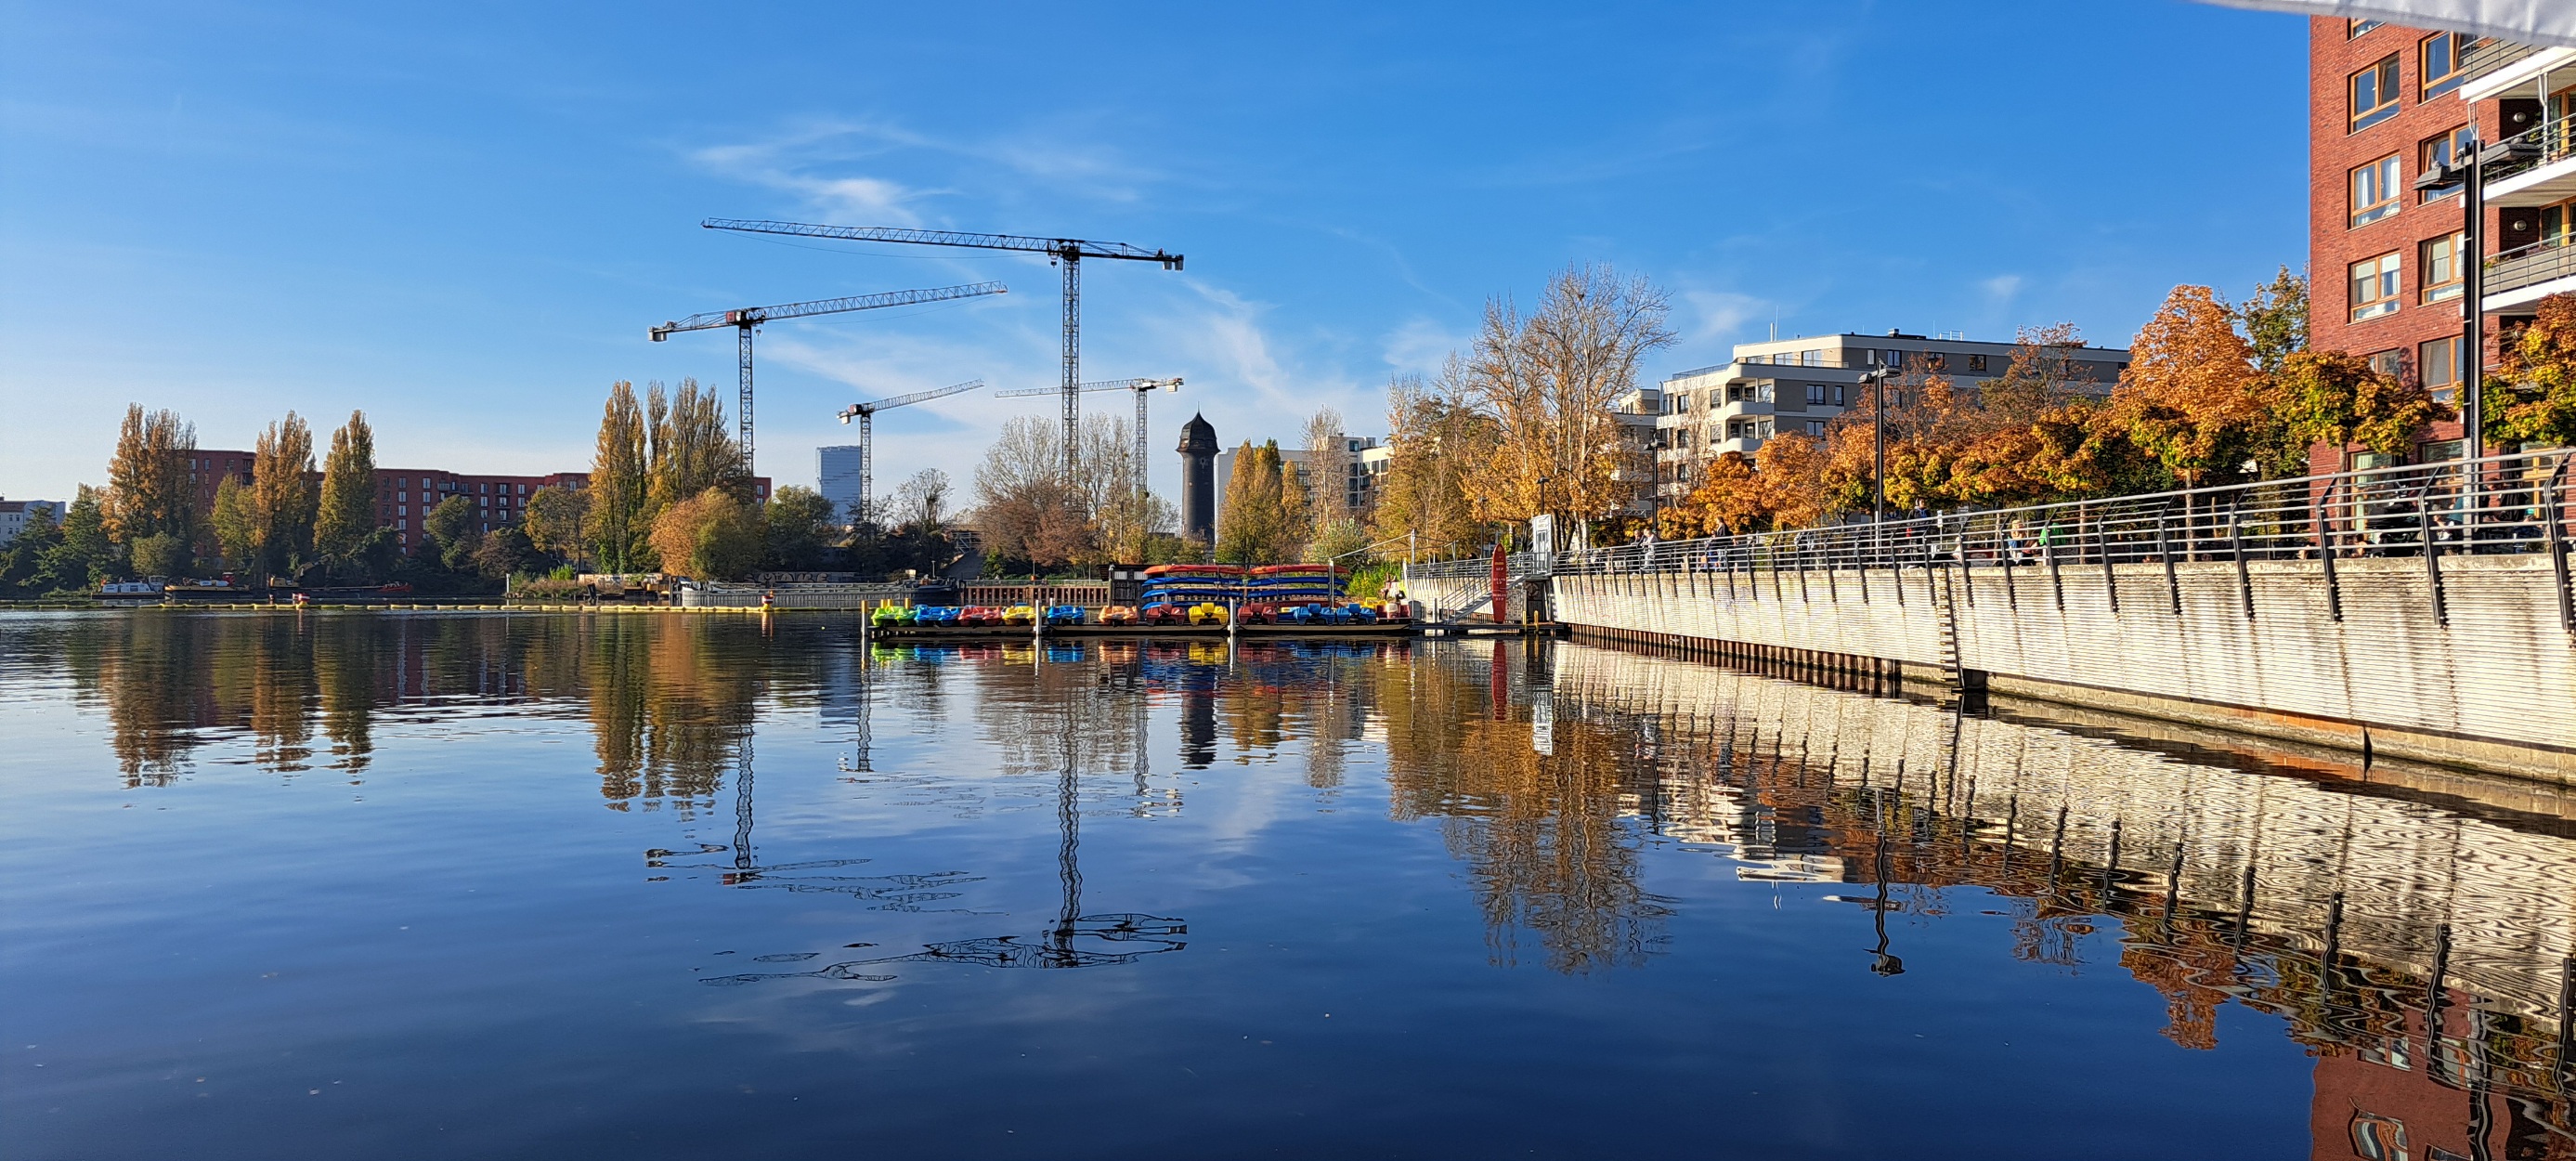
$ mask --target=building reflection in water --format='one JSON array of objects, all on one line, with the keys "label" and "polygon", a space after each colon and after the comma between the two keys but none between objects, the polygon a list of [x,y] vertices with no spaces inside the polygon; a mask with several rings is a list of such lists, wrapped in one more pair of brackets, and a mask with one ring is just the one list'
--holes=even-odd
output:
[{"label": "building reflection in water", "polygon": [[[1942,914],[1955,887],[1991,892],[2011,918],[2013,955],[2042,970],[2120,969],[2165,997],[2164,1035],[2185,1048],[2213,1049],[2227,1002],[2276,1016],[2315,1057],[2314,1149],[2328,1157],[2574,1157],[2566,1013],[2576,988],[2576,808],[2564,792],[2455,774],[2279,753],[2073,710],[1964,716],[1943,707],[1814,688],[1636,653],[1572,645],[1106,643],[1080,650],[1018,643],[859,652],[854,634],[715,618],[143,615],[51,621],[27,632],[107,722],[116,769],[130,787],[170,783],[211,743],[247,740],[252,762],[287,776],[369,771],[384,723],[506,713],[572,716],[588,723],[604,804],[732,824],[733,840],[648,852],[657,866],[709,866],[736,888],[842,892],[872,907],[935,907],[974,877],[951,869],[865,876],[854,858],[767,864],[758,855],[752,737],[758,714],[809,707],[852,743],[838,776],[970,817],[990,808],[1055,812],[1060,896],[1045,927],[779,973],[867,979],[908,961],[1056,967],[1119,963],[1181,946],[1179,919],[1086,910],[1078,847],[1087,815],[1183,810],[1181,772],[1302,757],[1304,780],[1328,796],[1350,779],[1355,754],[1382,757],[1394,817],[1436,825],[1471,881],[1494,961],[1577,973],[1635,968],[1668,947],[1675,901],[1648,888],[1650,853],[1702,851],[1731,860],[1741,879],[1829,884],[1831,904],[1872,909],[1874,945],[1853,949],[1881,974],[1906,969],[1900,917]],[[876,767],[870,732],[887,724],[917,736],[971,728],[999,773],[950,784]],[[2116,965],[2086,963],[2087,934],[2117,933]],[[1176,735],[1156,739],[1146,705],[1170,707]]]}]

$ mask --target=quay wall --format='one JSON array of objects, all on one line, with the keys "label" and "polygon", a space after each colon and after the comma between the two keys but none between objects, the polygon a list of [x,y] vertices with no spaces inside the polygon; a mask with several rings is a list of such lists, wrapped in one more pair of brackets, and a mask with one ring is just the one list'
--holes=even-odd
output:
[{"label": "quay wall", "polygon": [[[2501,771],[2576,785],[2576,640],[2561,623],[2557,575],[2547,554],[2441,557],[2438,586],[2421,558],[2339,559],[2330,583],[2316,561],[2145,564],[1878,569],[1619,572],[1556,576],[1547,586],[1552,619],[1578,637],[1660,644],[1719,659],[1804,664],[1825,673],[1895,682],[1948,680],[1954,663],[1964,687],[2175,720],[2379,754]],[[1945,628],[1956,642],[1955,662],[1944,654]]]}]

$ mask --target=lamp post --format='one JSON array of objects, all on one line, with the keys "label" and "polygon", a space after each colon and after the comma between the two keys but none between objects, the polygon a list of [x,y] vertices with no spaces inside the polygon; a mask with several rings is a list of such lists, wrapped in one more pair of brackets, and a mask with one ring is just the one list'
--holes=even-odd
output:
[{"label": "lamp post", "polygon": [[2422,173],[2411,185],[2423,193],[2463,185],[2464,243],[2461,256],[2463,310],[2462,351],[2458,359],[2466,456],[2472,462],[2485,455],[2482,397],[2484,352],[2483,303],[2484,197],[2484,168],[2496,163],[2539,156],[2542,146],[2524,134],[2487,145],[2473,137],[2459,146],[2455,157]]},{"label": "lamp post", "polygon": [[1885,384],[1896,371],[1894,366],[1883,364],[1861,376],[1861,382],[1872,386],[1874,467],[1873,480],[1873,524],[1883,523],[1885,500],[1884,487],[1885,465],[1884,441],[1885,421]]}]

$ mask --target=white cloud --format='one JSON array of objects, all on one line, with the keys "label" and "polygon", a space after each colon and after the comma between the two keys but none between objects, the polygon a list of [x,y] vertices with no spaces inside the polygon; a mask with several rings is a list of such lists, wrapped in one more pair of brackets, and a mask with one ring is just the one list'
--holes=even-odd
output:
[{"label": "white cloud", "polygon": [[1680,296],[1683,303],[1695,316],[1687,326],[1682,338],[1691,342],[1732,339],[1745,324],[1757,318],[1774,304],[1765,299],[1733,292],[1717,291],[1685,291]]},{"label": "white cloud", "polygon": [[1437,376],[1449,353],[1465,350],[1472,336],[1448,331],[1429,318],[1416,317],[1407,321],[1388,333],[1384,341],[1384,362],[1396,372],[1419,374],[1427,378]]},{"label": "white cloud", "polygon": [[1997,305],[2010,301],[2018,292],[2024,282],[2024,277],[2014,274],[2005,274],[1983,280],[1978,285]]}]

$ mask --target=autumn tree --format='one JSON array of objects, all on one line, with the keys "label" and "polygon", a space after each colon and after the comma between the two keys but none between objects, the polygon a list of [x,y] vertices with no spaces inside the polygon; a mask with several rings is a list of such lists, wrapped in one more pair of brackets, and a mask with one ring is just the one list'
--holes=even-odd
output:
[{"label": "autumn tree", "polygon": [[1292,467],[1284,461],[1274,440],[1257,447],[1246,441],[1235,451],[1217,527],[1215,552],[1218,560],[1238,564],[1269,564],[1292,559],[1302,540],[1296,527],[1291,493],[1296,487]]},{"label": "autumn tree", "polygon": [[1483,531],[1467,498],[1465,480],[1473,464],[1489,454],[1494,442],[1493,424],[1463,398],[1463,361],[1453,355],[1437,385],[1414,375],[1399,376],[1388,385],[1389,463],[1379,479],[1371,533],[1375,540],[1404,539],[1420,550],[1440,556],[1473,548]]},{"label": "autumn tree", "polygon": [[1066,482],[1058,427],[1037,417],[1017,416],[1006,420],[976,471],[974,487],[977,503],[975,519],[990,558],[1039,566],[1057,566],[1091,558],[1097,549],[1085,494]]},{"label": "autumn tree", "polygon": [[[109,466],[109,481],[102,505],[103,525],[113,542],[134,554],[136,567],[153,566],[146,575],[180,575],[188,568],[199,529],[199,497],[189,463],[197,448],[194,428],[168,409],[148,413],[139,405],[129,405]],[[134,552],[141,540],[163,538],[139,552]]]},{"label": "autumn tree", "polygon": [[660,382],[648,384],[646,408],[650,439],[646,509],[653,514],[709,488],[722,488],[746,503],[753,499],[751,475],[715,389],[701,389],[695,378],[687,378],[668,398]]},{"label": "autumn tree", "polygon": [[926,534],[941,530],[953,488],[948,474],[937,469],[922,469],[897,488],[894,510],[898,522]]},{"label": "autumn tree", "polygon": [[586,489],[588,495],[587,532],[591,557],[603,569],[614,574],[651,568],[651,514],[648,505],[652,481],[648,457],[649,427],[629,381],[617,381],[611,387],[595,442],[595,451]]},{"label": "autumn tree", "polygon": [[654,522],[651,539],[665,571],[703,581],[738,579],[758,565],[764,546],[759,514],[727,490],[711,487],[664,510]]},{"label": "autumn tree", "polygon": [[1618,399],[1634,388],[1642,357],[1672,343],[1667,295],[1644,279],[1622,279],[1606,265],[1571,265],[1551,279],[1534,314],[1523,317],[1508,299],[1491,300],[1460,376],[1465,397],[1495,425],[1492,453],[1469,464],[1463,482],[1472,510],[1479,519],[1518,523],[1544,511],[1570,526],[1577,519],[1607,517],[1630,503],[1640,459],[1613,410]]},{"label": "autumn tree", "polygon": [[256,522],[257,545],[253,567],[269,578],[295,576],[312,562],[318,500],[310,429],[302,418],[290,410],[282,421],[272,422],[257,440],[251,489]]},{"label": "autumn tree", "polygon": [[2211,474],[2229,475],[2255,450],[2269,419],[2264,377],[2253,361],[2253,347],[2234,329],[2235,313],[2206,286],[2177,285],[2133,342],[2131,363],[2114,392],[2106,415],[2145,453],[2192,486],[2210,482]]},{"label": "autumn tree", "polygon": [[378,500],[371,429],[362,411],[353,411],[345,424],[333,433],[330,451],[325,460],[314,534],[314,552],[331,569],[351,576],[361,571],[378,530],[376,514]]},{"label": "autumn tree", "polygon": [[2505,346],[2498,374],[2486,378],[2481,397],[2482,425],[2490,438],[2544,446],[2576,445],[2576,295],[2558,293],[2536,303],[2534,317]]},{"label": "autumn tree", "polygon": [[2374,369],[2366,358],[2339,351],[2300,351],[2287,357],[2271,394],[2280,424],[2299,448],[2322,443],[2334,449],[2340,462],[2355,443],[2381,454],[2403,453],[2416,431],[2435,418],[2449,418],[2449,409],[2434,401],[2423,386]]}]

